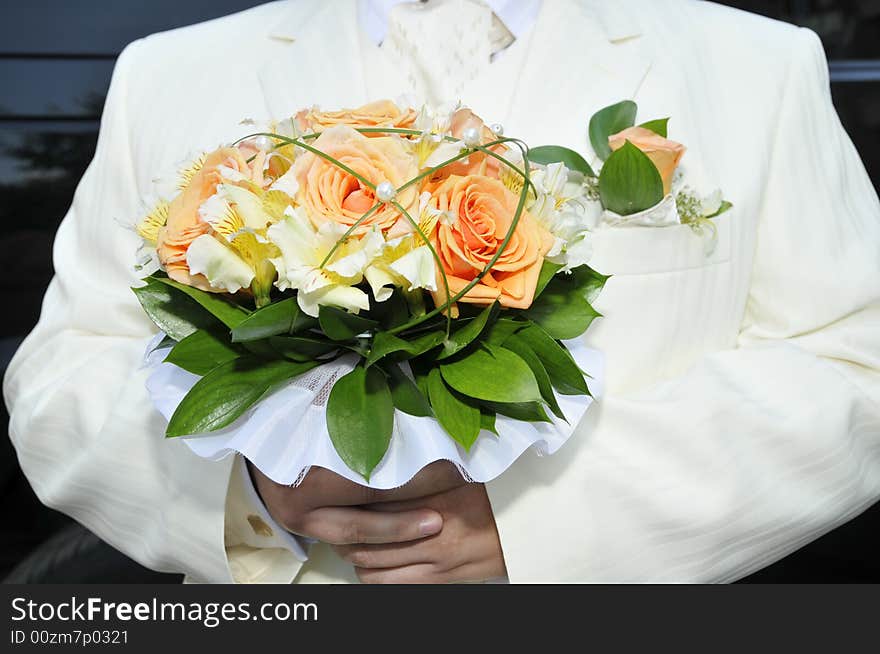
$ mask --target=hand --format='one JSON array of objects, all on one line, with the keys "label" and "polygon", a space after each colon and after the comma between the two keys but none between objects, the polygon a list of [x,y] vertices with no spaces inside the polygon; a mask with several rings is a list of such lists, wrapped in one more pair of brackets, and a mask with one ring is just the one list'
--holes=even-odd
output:
[{"label": "hand", "polygon": [[390,512],[364,509],[361,505],[404,501],[444,492],[465,485],[465,480],[450,462],[440,461],[427,466],[405,485],[393,490],[379,491],[352,482],[326,469],[316,467],[311,469],[299,486],[294,487],[277,484],[248,463],[256,489],[273,519],[293,533],[309,537],[335,545],[372,543],[397,543],[425,538],[441,531],[444,521],[438,511],[417,502],[411,507]]},{"label": "hand", "polygon": [[442,516],[442,530],[434,536],[411,541],[380,544],[339,545],[334,548],[341,557],[353,564],[360,580],[365,583],[445,583],[482,581],[506,576],[506,568],[493,514],[484,485],[470,482],[425,498],[400,502],[375,504],[370,507],[378,515],[403,515],[418,510],[434,510]]}]

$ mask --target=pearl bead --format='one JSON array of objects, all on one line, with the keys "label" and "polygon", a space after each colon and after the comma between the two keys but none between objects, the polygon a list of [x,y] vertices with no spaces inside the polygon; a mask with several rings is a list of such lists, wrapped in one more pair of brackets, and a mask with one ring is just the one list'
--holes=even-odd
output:
[{"label": "pearl bead", "polygon": [[480,132],[476,127],[471,127],[464,130],[462,137],[465,144],[469,147],[474,147],[481,144]]},{"label": "pearl bead", "polygon": [[384,181],[377,185],[375,193],[376,198],[382,202],[387,203],[393,201],[396,195],[396,189],[389,181]]},{"label": "pearl bead", "polygon": [[271,138],[264,135],[259,135],[254,140],[254,144],[257,149],[261,151],[266,152],[272,150],[273,146],[273,142]]},{"label": "pearl bead", "polygon": [[490,126],[491,131],[497,136],[503,135],[504,131],[503,125],[499,123],[495,123]]}]

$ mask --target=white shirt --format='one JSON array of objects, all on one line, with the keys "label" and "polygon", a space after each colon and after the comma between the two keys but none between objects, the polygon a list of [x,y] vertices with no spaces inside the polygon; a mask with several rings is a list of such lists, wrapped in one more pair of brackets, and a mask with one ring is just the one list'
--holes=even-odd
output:
[{"label": "white shirt", "polygon": [[[542,0],[483,0],[492,10],[495,16],[514,38],[519,38],[532,27],[539,12]],[[380,45],[388,33],[389,18],[395,5],[420,2],[422,0],[359,0],[359,19],[362,28],[376,45]],[[490,39],[495,40],[499,38],[496,34],[490,34]],[[426,4],[435,3],[442,0],[427,0]]]}]

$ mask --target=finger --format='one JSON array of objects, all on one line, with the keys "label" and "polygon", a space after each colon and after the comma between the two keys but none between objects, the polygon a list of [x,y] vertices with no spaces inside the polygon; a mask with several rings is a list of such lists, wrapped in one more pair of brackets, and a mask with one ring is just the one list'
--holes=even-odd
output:
[{"label": "finger", "polygon": [[360,581],[365,584],[416,584],[441,583],[445,580],[442,575],[436,571],[432,564],[417,564],[394,568],[354,568]]},{"label": "finger", "polygon": [[353,545],[340,545],[333,548],[341,558],[358,568],[393,568],[423,563],[433,563],[437,557],[436,551],[438,546],[436,538],[425,538],[420,540],[401,543],[370,545],[359,544]]},{"label": "finger", "polygon": [[451,570],[444,570],[431,563],[410,565],[396,568],[355,568],[355,572],[362,583],[369,584],[426,584],[500,582],[506,580],[508,570],[502,565],[494,565],[486,562],[480,563],[475,562],[461,566]]},{"label": "finger", "polygon": [[304,518],[301,533],[333,545],[340,545],[366,543],[392,543],[416,540],[439,533],[442,528],[442,516],[435,511],[425,509],[396,513],[387,513],[347,507],[324,507],[309,512]]}]

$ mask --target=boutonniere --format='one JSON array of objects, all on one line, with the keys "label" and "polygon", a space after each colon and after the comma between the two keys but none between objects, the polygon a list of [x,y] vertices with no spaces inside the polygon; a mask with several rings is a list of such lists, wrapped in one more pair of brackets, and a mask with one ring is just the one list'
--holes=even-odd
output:
[{"label": "boutonniere", "polygon": [[689,185],[680,164],[688,148],[668,137],[669,118],[655,119],[636,125],[638,105],[631,101],[623,101],[602,109],[593,115],[589,122],[589,139],[597,158],[592,166],[578,153],[561,146],[542,146],[530,150],[529,159],[536,163],[552,166],[551,160],[564,162],[567,167],[583,176],[588,197],[599,205],[597,225],[659,227],[681,224],[690,226],[696,234],[707,237],[707,253],[714,249],[716,230],[713,220],[734,206],[725,200],[720,189],[703,196]]}]

